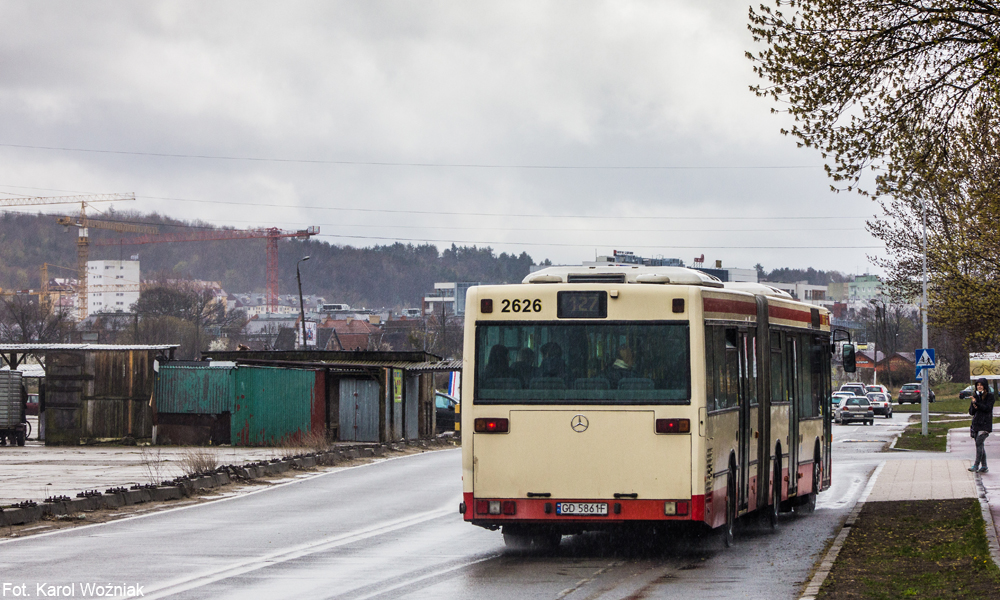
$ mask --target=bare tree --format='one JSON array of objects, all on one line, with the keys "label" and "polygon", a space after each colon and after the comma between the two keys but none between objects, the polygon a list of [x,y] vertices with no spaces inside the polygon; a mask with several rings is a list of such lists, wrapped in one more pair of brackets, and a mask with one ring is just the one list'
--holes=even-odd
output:
[{"label": "bare tree", "polygon": [[52,343],[61,341],[72,325],[68,313],[49,304],[40,303],[37,295],[19,294],[12,296],[0,296],[0,339],[9,343]]}]

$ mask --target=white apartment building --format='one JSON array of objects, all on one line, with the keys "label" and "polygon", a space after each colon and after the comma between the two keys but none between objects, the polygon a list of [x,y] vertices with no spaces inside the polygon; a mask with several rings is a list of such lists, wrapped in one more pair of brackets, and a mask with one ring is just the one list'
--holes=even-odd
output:
[{"label": "white apartment building", "polygon": [[88,261],[88,315],[99,313],[120,312],[128,312],[133,304],[138,301],[140,293],[140,261],[125,261],[105,260],[103,261]]}]

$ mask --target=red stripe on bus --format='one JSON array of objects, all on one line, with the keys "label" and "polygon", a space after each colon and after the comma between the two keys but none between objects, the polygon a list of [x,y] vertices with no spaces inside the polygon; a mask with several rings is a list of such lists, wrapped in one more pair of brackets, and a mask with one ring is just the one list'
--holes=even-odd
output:
[{"label": "red stripe on bus", "polygon": [[[475,514],[474,509],[476,498],[470,493],[464,493],[466,511],[463,516],[465,521],[490,522],[499,524],[515,522],[519,523],[558,522],[574,523],[593,522],[650,521],[700,521],[704,519],[704,496],[700,495],[685,499],[658,500],[624,499],[617,500],[597,499],[573,499],[572,502],[592,502],[607,503],[609,514],[600,516],[567,516],[555,514],[555,503],[570,500],[558,499],[515,499],[517,506],[515,515],[493,515]],[[665,501],[689,501],[687,515],[664,515],[664,505]],[[614,504],[621,504],[621,512],[615,515]],[[491,498],[480,498],[480,500],[511,500],[508,498]],[[545,504],[550,504],[550,513],[545,512]]]},{"label": "red stripe on bus", "polygon": [[775,318],[794,321],[811,324],[812,322],[811,312],[779,306],[769,305],[769,315],[771,318]]},{"label": "red stripe on bus", "polygon": [[756,316],[756,304],[739,300],[723,299],[708,297],[703,298],[705,312],[736,314]]}]

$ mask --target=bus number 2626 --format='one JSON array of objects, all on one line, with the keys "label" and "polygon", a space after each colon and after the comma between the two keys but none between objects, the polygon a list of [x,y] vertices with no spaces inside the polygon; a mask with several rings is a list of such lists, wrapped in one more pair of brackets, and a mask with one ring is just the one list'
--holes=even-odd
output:
[{"label": "bus number 2626", "polygon": [[542,308],[541,299],[522,299],[524,300],[516,299],[512,300],[504,299],[500,301],[502,306],[501,312],[506,313],[512,312],[521,313],[540,312]]}]

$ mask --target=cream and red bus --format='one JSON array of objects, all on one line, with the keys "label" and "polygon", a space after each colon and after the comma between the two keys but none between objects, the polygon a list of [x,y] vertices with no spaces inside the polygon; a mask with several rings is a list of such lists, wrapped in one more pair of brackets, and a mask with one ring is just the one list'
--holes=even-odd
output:
[{"label": "cream and red bus", "polygon": [[501,529],[508,546],[556,546],[562,535],[634,525],[660,526],[692,521],[720,529],[726,546],[732,543],[734,522],[752,511],[777,527],[779,510],[801,505],[812,509],[818,493],[831,484],[831,420],[827,396],[831,388],[829,312],[823,308],[798,302],[786,293],[757,283],[725,283],[699,271],[678,267],[629,266],[551,267],[529,274],[521,284],[471,287],[467,294],[462,418],[463,501],[460,509],[467,522],[494,530]]}]

